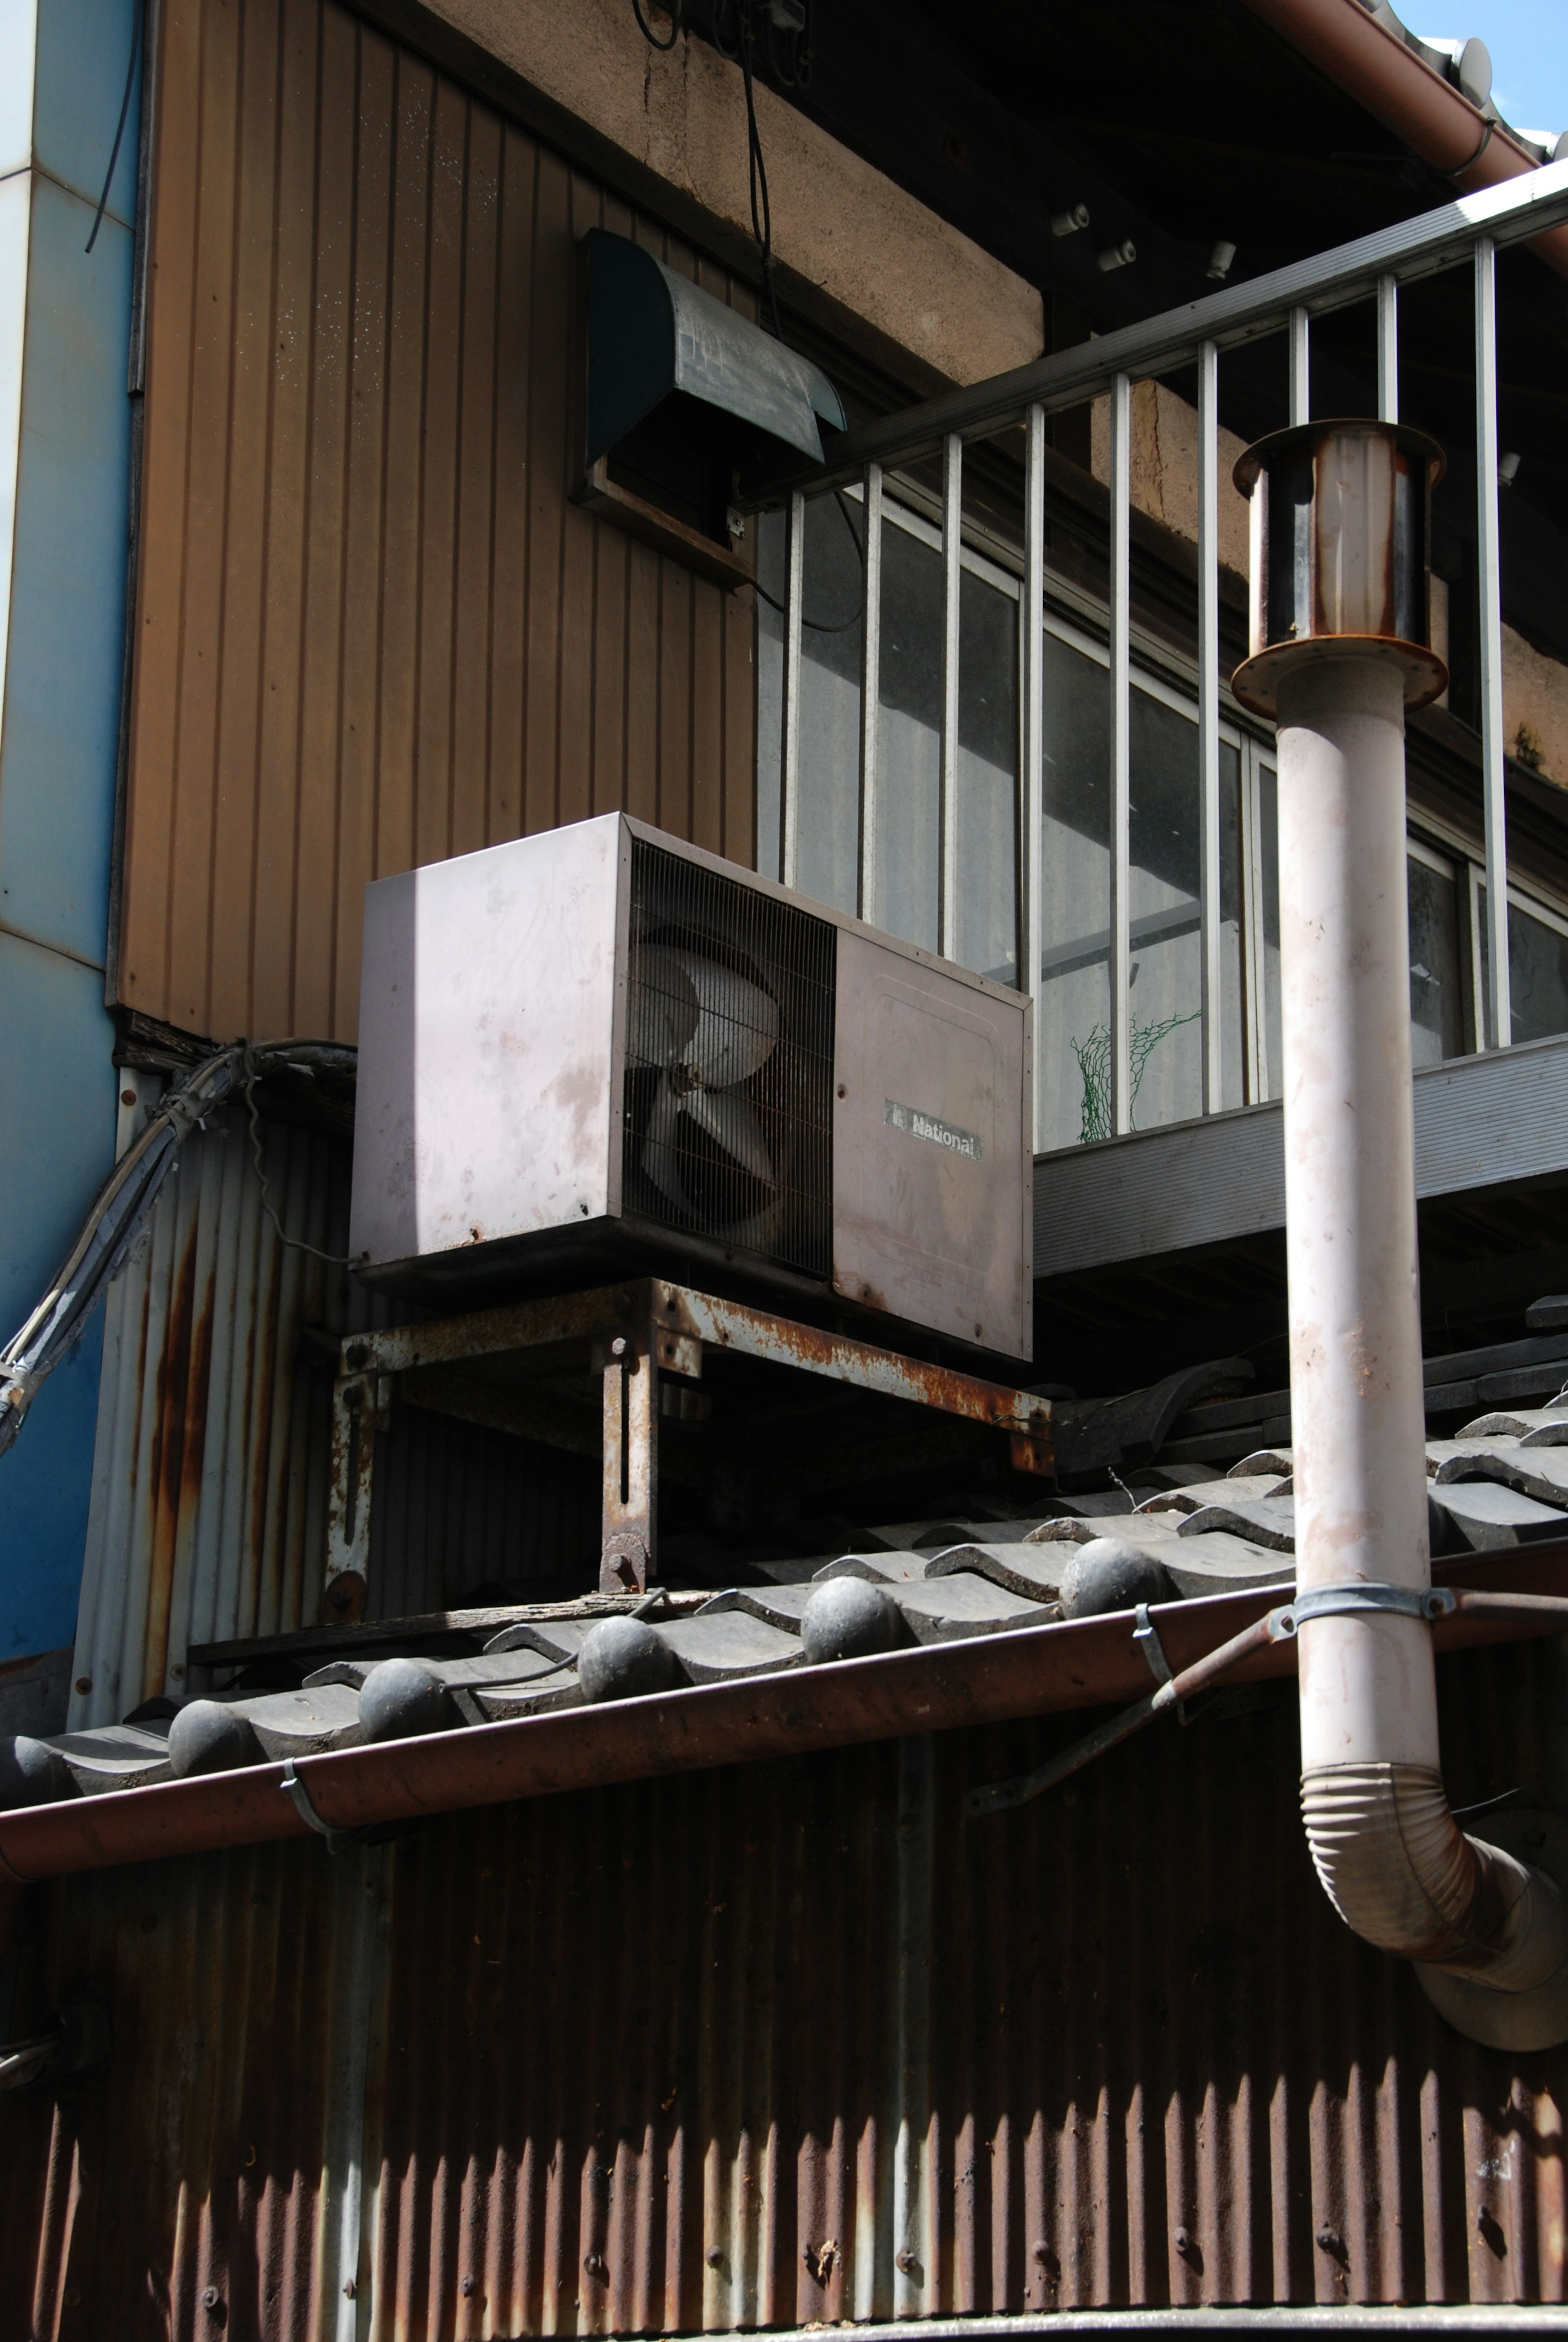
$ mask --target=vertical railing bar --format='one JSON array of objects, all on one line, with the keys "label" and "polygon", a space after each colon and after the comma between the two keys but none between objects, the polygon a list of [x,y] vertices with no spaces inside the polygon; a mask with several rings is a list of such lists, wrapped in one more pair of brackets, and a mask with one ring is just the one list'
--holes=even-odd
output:
[{"label": "vertical railing bar", "polygon": [[866,466],[864,487],[864,602],[861,713],[859,858],[857,891],[858,916],[874,924],[877,915],[876,873],[879,850],[878,754],[880,678],[881,581],[883,541],[883,468],[874,462]]},{"label": "vertical railing bar", "polygon": [[944,570],[943,686],[939,786],[940,870],[938,897],[938,948],[944,956],[955,956],[959,728],[959,666],[962,529],[962,441],[955,433],[945,439],[944,452],[943,551]]},{"label": "vertical railing bar", "polygon": [[[1031,406],[1026,418],[1023,607],[1021,612],[1023,715],[1020,864],[1022,886],[1021,943],[1024,959],[1020,986],[1037,998],[1044,948],[1044,469],[1045,416],[1043,405]],[[1036,1006],[1034,1024],[1034,1150],[1042,1146],[1045,1069],[1042,1062],[1044,1022]]]},{"label": "vertical railing bar", "polygon": [[1398,282],[1391,273],[1379,277],[1377,291],[1377,390],[1379,420],[1388,423],[1399,422],[1398,353]]},{"label": "vertical railing bar", "polygon": [[1201,968],[1201,1031],[1203,1038],[1203,1112],[1215,1114],[1223,1106],[1223,1047],[1222,992],[1220,739],[1219,724],[1217,348],[1207,341],[1200,348],[1198,372],[1198,698],[1202,853],[1200,883]]},{"label": "vertical railing bar", "polygon": [[1485,1046],[1504,1048],[1511,1041],[1511,988],[1508,938],[1507,856],[1501,625],[1495,297],[1495,247],[1489,237],[1477,241],[1474,261],[1476,396],[1476,438],[1482,746],[1489,952]]},{"label": "vertical railing bar", "polygon": [[781,747],[780,870],[782,884],[792,888],[798,884],[799,842],[799,752],[804,519],[804,494],[797,490],[790,495],[787,517],[786,541],[783,729]]},{"label": "vertical railing bar", "polygon": [[1130,492],[1131,383],[1126,374],[1115,375],[1111,395],[1110,754],[1111,815],[1110,832],[1110,1074],[1112,1129],[1119,1135],[1131,1129],[1130,946]]},{"label": "vertical railing bar", "polygon": [[1289,421],[1293,427],[1311,420],[1309,315],[1305,307],[1292,308],[1289,323]]}]

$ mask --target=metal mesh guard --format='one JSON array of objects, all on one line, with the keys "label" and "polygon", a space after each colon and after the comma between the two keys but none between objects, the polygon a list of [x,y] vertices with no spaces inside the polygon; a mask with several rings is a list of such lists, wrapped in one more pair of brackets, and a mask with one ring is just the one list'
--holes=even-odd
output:
[{"label": "metal mesh guard", "polygon": [[828,1276],[832,1266],[832,1114],[835,934],[830,923],[635,838],[633,844],[631,976],[625,1081],[624,1189],[626,1206],[654,1221],[814,1276]]}]

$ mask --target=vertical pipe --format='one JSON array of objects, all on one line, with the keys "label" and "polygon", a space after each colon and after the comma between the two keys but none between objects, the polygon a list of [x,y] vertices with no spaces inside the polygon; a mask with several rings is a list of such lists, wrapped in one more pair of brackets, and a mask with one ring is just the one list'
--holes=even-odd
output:
[{"label": "vertical pipe", "polygon": [[793,887],[798,884],[799,844],[798,796],[801,665],[804,525],[804,495],[796,490],[790,496],[787,517],[780,810],[780,873],[783,885]]},{"label": "vertical pipe", "polygon": [[[1021,988],[1033,996],[1038,990],[1044,947],[1044,676],[1043,666],[1044,531],[1044,409],[1037,404],[1028,411],[1025,439],[1024,565],[1021,616],[1023,710],[1022,739],[1021,938],[1024,964],[1020,973]],[[1045,1086],[1041,1059],[1044,1019],[1035,1015],[1034,1148],[1043,1146],[1041,1121]]]},{"label": "vertical pipe", "polygon": [[1207,341],[1200,348],[1198,375],[1198,548],[1199,585],[1198,699],[1201,804],[1201,1029],[1203,1039],[1203,1112],[1213,1115],[1223,1106],[1223,1056],[1221,910],[1221,846],[1217,513],[1218,493],[1217,346]]},{"label": "vertical pipe", "polygon": [[1110,1100],[1112,1130],[1120,1136],[1132,1125],[1130,1012],[1130,483],[1131,383],[1126,374],[1116,375],[1111,394],[1110,755]]},{"label": "vertical pipe", "polygon": [[1291,310],[1289,324],[1289,421],[1293,427],[1305,423],[1311,419],[1309,317],[1304,306]]},{"label": "vertical pipe", "polygon": [[1484,237],[1476,244],[1474,263],[1480,666],[1488,949],[1484,1047],[1504,1047],[1511,1042],[1512,1020],[1507,915],[1507,855],[1501,626],[1494,245]]},{"label": "vertical pipe", "polygon": [[939,793],[940,866],[938,908],[939,951],[945,956],[955,956],[957,938],[957,846],[959,726],[959,673],[962,525],[962,443],[957,435],[948,435],[944,450],[943,557],[944,568],[942,713]]},{"label": "vertical pipe", "polygon": [[1399,418],[1398,363],[1398,285],[1395,276],[1386,274],[1377,281],[1377,390],[1379,420],[1396,424]]},{"label": "vertical pipe", "polygon": [[883,537],[882,468],[874,462],[866,466],[864,493],[864,544],[857,911],[860,917],[874,924],[877,915],[877,867],[880,850],[877,756],[878,752],[880,679],[881,584]]}]

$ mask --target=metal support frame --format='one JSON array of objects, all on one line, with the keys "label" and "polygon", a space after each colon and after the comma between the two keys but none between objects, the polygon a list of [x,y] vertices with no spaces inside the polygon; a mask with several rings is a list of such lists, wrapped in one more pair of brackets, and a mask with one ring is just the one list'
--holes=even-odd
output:
[{"label": "metal support frame", "polygon": [[1203,1111],[1213,1115],[1223,1106],[1223,1057],[1220,760],[1218,563],[1218,352],[1211,341],[1200,350],[1198,375],[1198,715],[1201,812],[1200,925],[1201,928],[1201,1029],[1203,1050]]},{"label": "metal support frame", "polygon": [[335,1393],[325,1606],[345,1623],[362,1616],[368,1577],[375,1429],[385,1424],[397,1376],[418,1376],[423,1405],[439,1405],[435,1370],[586,1339],[604,1378],[602,1590],[614,1593],[646,1587],[655,1564],[660,1373],[700,1380],[704,1349],[718,1350],[790,1367],[1005,1431],[1014,1469],[1053,1476],[1052,1403],[1036,1396],[656,1278],[345,1338]]},{"label": "metal support frame", "polygon": [[948,958],[958,956],[957,920],[959,726],[962,586],[963,442],[954,434],[944,444],[942,547],[943,571],[943,645],[939,789],[940,861],[938,896],[938,950]]},{"label": "metal support frame", "polygon": [[875,463],[867,465],[864,484],[864,612],[863,622],[857,914],[870,924],[876,924],[879,897],[878,871],[881,855],[879,778],[881,600],[883,543],[883,474]]},{"label": "metal support frame", "polygon": [[1486,928],[1488,944],[1483,1047],[1507,1047],[1513,1039],[1509,954],[1505,781],[1501,618],[1495,295],[1495,248],[1490,238],[1482,237],[1474,250],[1476,450],[1483,786],[1487,887]]},{"label": "metal support frame", "polygon": [[1109,640],[1110,724],[1109,1006],[1111,1117],[1114,1133],[1119,1136],[1132,1128],[1131,1075],[1130,841],[1131,383],[1125,373],[1117,375],[1111,390],[1111,520]]},{"label": "metal support frame", "polygon": [[798,884],[799,844],[799,761],[805,495],[798,490],[789,497],[786,530],[785,600],[781,759],[779,867],[783,884],[793,887]]},{"label": "metal support frame", "polygon": [[[1041,982],[1045,891],[1044,780],[1044,455],[1046,423],[1043,407],[1032,406],[1026,419],[1024,569],[1020,615],[1022,710],[1020,839],[1020,922],[1024,989],[1034,995]],[[1043,1100],[1045,1094],[1044,1018],[1035,1016],[1034,1084],[1036,1150],[1043,1145]]]}]

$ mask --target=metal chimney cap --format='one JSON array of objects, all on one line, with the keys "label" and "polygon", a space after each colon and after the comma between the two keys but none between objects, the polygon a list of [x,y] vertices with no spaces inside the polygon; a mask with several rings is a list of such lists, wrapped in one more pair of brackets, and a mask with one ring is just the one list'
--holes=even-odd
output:
[{"label": "metal chimney cap", "polygon": [[1429,435],[1410,426],[1365,418],[1325,418],[1272,434],[1247,449],[1234,465],[1233,481],[1251,502],[1250,657],[1233,675],[1231,686],[1243,706],[1262,716],[1276,716],[1278,676],[1289,667],[1353,656],[1393,662],[1401,671],[1406,709],[1432,704],[1448,685],[1445,665],[1432,649],[1429,559],[1431,486],[1444,466],[1442,448]]},{"label": "metal chimney cap", "polygon": [[1278,461],[1314,449],[1322,441],[1339,436],[1374,435],[1390,439],[1400,454],[1413,459],[1424,457],[1430,465],[1428,485],[1434,487],[1446,473],[1446,456],[1441,444],[1416,427],[1363,417],[1337,417],[1313,421],[1282,429],[1252,443],[1234,462],[1233,479],[1237,489],[1249,498],[1261,472],[1273,469]]}]

